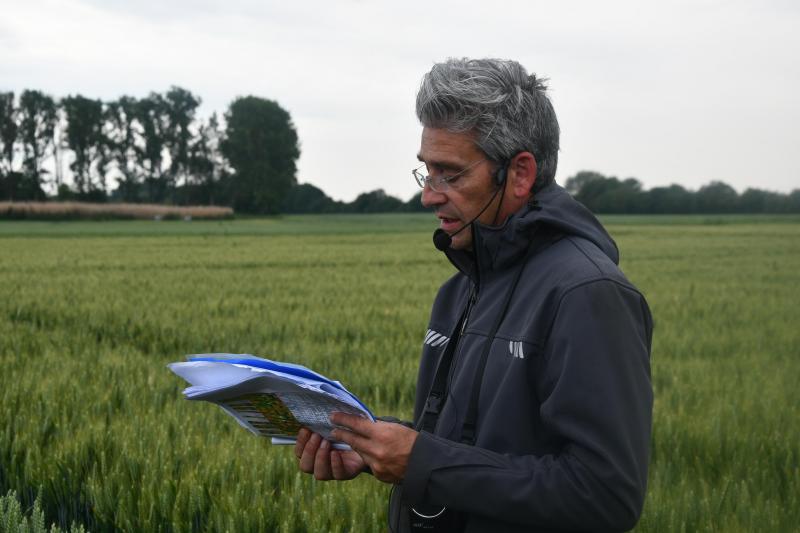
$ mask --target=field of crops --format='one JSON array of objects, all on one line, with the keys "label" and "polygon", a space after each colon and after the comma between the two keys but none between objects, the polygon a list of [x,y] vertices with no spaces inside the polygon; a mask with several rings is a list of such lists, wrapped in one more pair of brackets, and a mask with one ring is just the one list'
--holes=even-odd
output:
[{"label": "field of crops", "polygon": [[[321,483],[298,473],[291,449],[274,447],[248,433],[217,408],[181,399],[182,382],[164,367],[188,354],[215,351],[248,353],[301,362],[343,381],[378,413],[410,417],[417,361],[431,302],[438,286],[453,270],[430,243],[431,215],[364,215],[218,221],[42,222],[0,222],[0,497],[14,488],[25,510],[38,496],[47,524],[80,524],[92,531],[383,531],[388,489],[365,474],[348,483]],[[649,298],[655,321],[652,373],[656,396],[650,488],[638,532],[793,531],[800,523],[800,270],[800,218],[614,217],[606,220],[622,251],[622,268]]]}]

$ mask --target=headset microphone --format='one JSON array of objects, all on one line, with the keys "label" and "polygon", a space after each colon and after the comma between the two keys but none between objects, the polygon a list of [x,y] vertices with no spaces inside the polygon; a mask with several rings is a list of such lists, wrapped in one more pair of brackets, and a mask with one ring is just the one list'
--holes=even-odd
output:
[{"label": "headset microphone", "polygon": [[[443,252],[449,247],[452,242],[452,236],[442,229],[437,227],[433,235],[433,241],[434,245],[438,250]],[[460,229],[459,231],[463,230],[466,226],[466,225]]]},{"label": "headset microphone", "polygon": [[452,243],[452,237],[456,235],[474,223],[486,210],[493,201],[497,194],[501,189],[505,189],[504,184],[507,176],[508,168],[510,162],[508,161],[502,163],[494,178],[497,186],[494,193],[487,203],[475,217],[452,234],[449,234],[441,228],[437,228],[433,234],[433,242],[435,247],[440,251],[444,252]]}]

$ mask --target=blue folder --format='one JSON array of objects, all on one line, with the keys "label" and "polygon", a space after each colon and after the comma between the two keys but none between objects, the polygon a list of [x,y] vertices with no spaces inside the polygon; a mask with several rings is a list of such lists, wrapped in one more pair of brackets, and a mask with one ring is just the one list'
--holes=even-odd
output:
[{"label": "blue folder", "polygon": [[189,361],[223,362],[222,363],[246,365],[267,370],[279,372],[290,375],[313,380],[319,381],[346,393],[351,397],[366,411],[374,418],[371,412],[354,394],[347,390],[340,384],[301,365],[289,363],[277,362],[245,354],[238,356],[235,354],[213,354],[223,356],[221,357],[206,356],[200,357],[189,357]]}]

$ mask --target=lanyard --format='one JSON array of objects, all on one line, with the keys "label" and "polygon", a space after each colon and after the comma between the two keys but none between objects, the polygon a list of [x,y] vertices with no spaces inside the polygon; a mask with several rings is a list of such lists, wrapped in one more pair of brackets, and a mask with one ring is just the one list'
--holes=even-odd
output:
[{"label": "lanyard", "polygon": [[447,379],[454,356],[457,347],[469,313],[477,295],[477,289],[473,284],[467,304],[462,313],[439,361],[437,368],[417,429],[433,433],[440,413],[445,403],[448,386]]}]

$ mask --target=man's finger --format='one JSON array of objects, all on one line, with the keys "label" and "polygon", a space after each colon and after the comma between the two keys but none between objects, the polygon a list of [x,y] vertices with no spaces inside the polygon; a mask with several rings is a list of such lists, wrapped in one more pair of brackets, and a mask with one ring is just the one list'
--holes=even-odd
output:
[{"label": "man's finger", "polygon": [[333,477],[338,480],[344,480],[347,476],[341,455],[341,452],[335,450],[330,453],[331,462],[331,469]]},{"label": "man's finger", "polygon": [[330,444],[328,440],[323,439],[319,447],[315,456],[314,469],[314,477],[318,480],[329,480],[333,477],[331,468],[330,449]]},{"label": "man's finger", "polygon": [[374,429],[375,424],[364,417],[338,412],[331,414],[330,420],[334,425],[344,427],[350,430],[351,432],[360,434],[368,437]]},{"label": "man's finger", "polygon": [[299,459],[302,457],[303,450],[311,436],[311,431],[303,427],[298,433],[296,443],[294,449],[295,456]]},{"label": "man's finger", "polygon": [[299,466],[300,470],[306,473],[313,473],[316,454],[322,438],[318,434],[313,433],[306,444],[303,450]]},{"label": "man's finger", "polygon": [[368,439],[350,431],[341,429],[336,429],[331,432],[331,437],[339,441],[347,444],[362,457],[369,456],[371,448],[369,439]]}]

